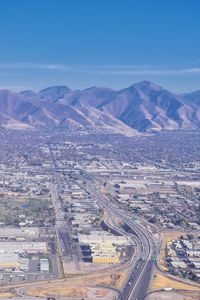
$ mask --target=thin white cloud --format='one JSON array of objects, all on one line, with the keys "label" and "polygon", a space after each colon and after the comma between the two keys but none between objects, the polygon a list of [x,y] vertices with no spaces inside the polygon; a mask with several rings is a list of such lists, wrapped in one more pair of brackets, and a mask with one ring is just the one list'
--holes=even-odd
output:
[{"label": "thin white cloud", "polygon": [[200,67],[188,68],[160,68],[152,66],[146,65],[138,65],[140,66],[132,65],[76,65],[54,64],[28,63],[0,63],[0,70],[17,70],[21,69],[21,70],[25,69],[36,70],[48,70],[57,71],[70,72],[83,73],[105,75],[139,75],[146,76],[153,75],[167,76],[190,75],[200,75]]},{"label": "thin white cloud", "polygon": [[149,67],[148,68],[144,66],[145,67],[139,66],[141,67],[123,66],[125,67],[119,66],[121,67],[115,66],[111,66],[113,67],[108,67],[104,68],[100,67],[94,68],[89,67],[79,69],[79,72],[84,72],[93,74],[112,75],[144,75],[142,76],[149,75],[161,75],[165,76],[184,75],[199,75],[200,73],[200,68],[179,69],[165,69]]},{"label": "thin white cloud", "polygon": [[41,69],[52,70],[69,71],[69,67],[65,65],[55,64],[49,64],[31,63],[0,63],[0,69],[34,69]]},{"label": "thin white cloud", "polygon": [[200,74],[200,68],[190,68],[192,69],[188,69],[180,70],[181,73],[186,74]]}]

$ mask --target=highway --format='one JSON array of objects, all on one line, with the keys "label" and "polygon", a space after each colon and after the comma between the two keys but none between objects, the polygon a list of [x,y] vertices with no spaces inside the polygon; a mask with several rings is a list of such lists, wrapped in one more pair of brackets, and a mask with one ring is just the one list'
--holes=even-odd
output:
[{"label": "highway", "polygon": [[119,300],[143,300],[147,292],[151,277],[154,264],[152,256],[156,255],[156,247],[153,239],[151,235],[142,224],[135,220],[133,221],[125,212],[120,210],[112,204],[110,202],[106,197],[102,196],[96,188],[93,178],[88,174],[84,172],[81,172],[84,179],[88,181],[88,188],[89,192],[95,196],[99,203],[101,207],[105,209],[106,211],[116,215],[116,216],[120,217],[123,222],[129,226],[133,233],[137,238],[138,244],[137,242],[138,252],[138,258],[133,266],[127,283],[118,299]]},{"label": "highway", "polygon": [[[118,299],[119,300],[140,300],[144,299],[148,289],[151,277],[154,264],[151,257],[156,255],[156,247],[153,239],[151,235],[143,225],[136,220],[132,220],[126,213],[115,206],[105,197],[100,194],[95,185],[93,177],[82,170],[80,170],[80,175],[76,174],[75,177],[87,182],[87,186],[88,192],[96,198],[98,203],[100,207],[104,208],[107,212],[115,215],[119,217],[132,231],[132,236],[134,236],[137,246],[137,257],[133,261],[132,268],[128,270],[130,274],[127,282]],[[54,177],[56,184],[52,188],[52,201],[54,205],[56,216],[57,223],[56,224],[57,231],[60,242],[64,247],[68,253],[69,256],[70,249],[66,249],[69,247],[65,247],[68,242],[66,239],[66,223],[63,216],[60,202],[58,193],[60,188],[59,175],[57,171],[58,168],[51,147],[49,147],[50,154],[52,163],[52,168],[54,172]],[[130,237],[130,232],[126,234]],[[66,255],[67,253],[62,253]]]}]

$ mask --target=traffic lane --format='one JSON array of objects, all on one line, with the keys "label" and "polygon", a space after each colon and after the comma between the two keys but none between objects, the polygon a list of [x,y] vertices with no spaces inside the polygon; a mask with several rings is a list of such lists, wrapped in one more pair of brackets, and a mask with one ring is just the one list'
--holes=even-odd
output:
[{"label": "traffic lane", "polygon": [[72,256],[71,243],[70,238],[68,232],[64,229],[59,229],[59,238],[61,242],[62,248],[62,252],[63,256],[65,256],[69,258],[72,258]]},{"label": "traffic lane", "polygon": [[130,295],[131,296],[127,299],[133,300],[137,299],[140,300],[144,300],[146,296],[150,282],[152,274],[153,266],[154,266],[154,262],[152,261],[148,261],[144,271],[143,272],[141,277],[137,283],[134,289]]},{"label": "traffic lane", "polygon": [[143,260],[139,259],[129,277],[129,279],[121,295],[121,300],[129,299],[129,297],[131,293],[134,288],[139,276],[140,275],[145,263]]}]

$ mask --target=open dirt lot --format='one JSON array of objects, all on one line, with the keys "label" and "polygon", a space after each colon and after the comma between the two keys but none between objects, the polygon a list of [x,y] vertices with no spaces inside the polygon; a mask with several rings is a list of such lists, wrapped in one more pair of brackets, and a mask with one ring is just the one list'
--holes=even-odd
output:
[{"label": "open dirt lot", "polygon": [[200,298],[200,293],[192,292],[166,292],[162,291],[164,292],[158,292],[151,294],[145,298],[147,299],[145,300],[169,300],[173,299],[180,300],[199,300]]},{"label": "open dirt lot", "polygon": [[151,284],[151,290],[158,290],[166,288],[172,288],[180,290],[186,290],[191,291],[189,290],[199,291],[200,293],[200,288],[196,286],[191,285],[177,281],[167,277],[162,274],[157,272],[158,273],[155,273],[154,277]]},{"label": "open dirt lot", "polygon": [[43,287],[31,287],[26,290],[26,295],[30,296],[49,297],[64,297],[68,299],[77,298],[81,298],[89,300],[94,300],[98,299],[103,300],[112,300],[116,299],[117,293],[113,291],[109,290],[105,288],[86,287],[82,287],[78,286],[70,287],[66,285],[61,286],[51,285],[53,286]]}]

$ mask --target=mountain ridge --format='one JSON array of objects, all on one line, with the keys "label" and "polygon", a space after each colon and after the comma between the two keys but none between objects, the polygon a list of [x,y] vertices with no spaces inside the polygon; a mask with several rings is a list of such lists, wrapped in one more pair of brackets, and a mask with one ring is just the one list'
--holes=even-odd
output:
[{"label": "mountain ridge", "polygon": [[85,129],[100,129],[112,132],[133,135],[140,133],[153,133],[165,130],[200,130],[200,90],[185,94],[176,94],[160,86],[146,80],[135,83],[129,87],[118,90],[96,86],[81,90],[73,90],[66,86],[56,86],[48,87],[37,92],[30,90],[23,91],[18,93],[3,89],[0,90],[0,126],[12,128],[12,124],[17,124],[18,129],[20,123],[22,128],[38,128],[43,127],[60,128],[68,130]]}]

